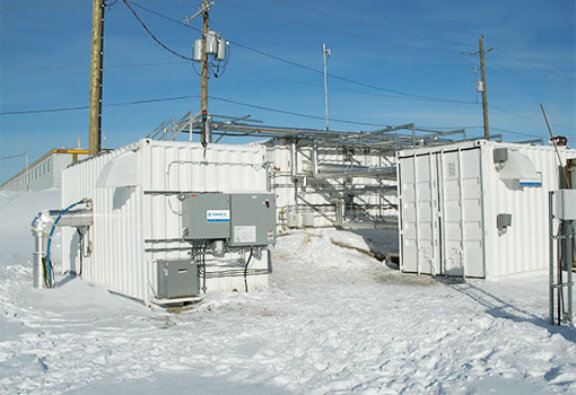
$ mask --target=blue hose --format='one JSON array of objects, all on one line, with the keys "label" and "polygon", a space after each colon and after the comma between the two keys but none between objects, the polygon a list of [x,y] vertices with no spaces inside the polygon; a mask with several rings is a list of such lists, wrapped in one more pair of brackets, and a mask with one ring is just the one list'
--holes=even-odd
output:
[{"label": "blue hose", "polygon": [[46,284],[48,288],[54,288],[53,275],[53,269],[51,264],[50,255],[50,250],[52,237],[55,231],[57,225],[61,218],[63,214],[65,214],[73,208],[78,205],[86,202],[86,198],[82,200],[72,204],[65,209],[61,211],[59,215],[55,221],[50,231],[48,238],[46,256],[46,261],[44,269],[45,271],[45,278],[47,278],[47,284]]}]

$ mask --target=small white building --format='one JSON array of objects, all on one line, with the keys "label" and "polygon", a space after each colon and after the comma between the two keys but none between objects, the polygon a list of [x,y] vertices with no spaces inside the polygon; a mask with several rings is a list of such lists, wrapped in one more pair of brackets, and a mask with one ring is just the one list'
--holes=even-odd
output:
[{"label": "small white building", "polygon": [[47,189],[52,188],[60,188],[61,184],[61,171],[69,165],[83,159],[87,158],[89,153],[88,150],[80,149],[65,149],[53,149],[0,186],[0,190],[11,191],[30,191]]},{"label": "small white building", "polygon": [[549,258],[549,220],[548,207],[549,191],[560,189],[562,175],[558,168],[566,166],[568,158],[576,158],[576,150],[559,147],[560,165],[554,147],[502,143],[478,140],[442,146],[404,150],[397,153],[398,168],[400,243],[400,268],[405,272],[462,277],[487,278],[548,268]]},{"label": "small white building", "polygon": [[[130,145],[87,159],[65,169],[62,173],[62,208],[88,198],[94,219],[84,237],[73,228],[62,228],[63,271],[80,274],[84,280],[103,285],[115,292],[144,302],[163,305],[196,300],[207,290],[245,291],[267,286],[270,261],[267,244],[274,244],[275,200],[268,190],[268,171],[265,146],[212,144],[205,148],[199,143],[163,141],[144,139]],[[193,206],[186,204],[194,201],[205,205]],[[208,234],[208,230],[227,233]]]}]

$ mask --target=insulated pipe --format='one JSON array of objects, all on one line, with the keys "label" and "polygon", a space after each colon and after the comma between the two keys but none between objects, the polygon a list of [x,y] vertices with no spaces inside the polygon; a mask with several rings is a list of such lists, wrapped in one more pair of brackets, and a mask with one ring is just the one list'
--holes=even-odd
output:
[{"label": "insulated pipe", "polygon": [[290,146],[291,152],[291,175],[294,179],[297,175],[297,164],[296,166],[297,154],[296,141],[292,141]]},{"label": "insulated pipe", "polygon": [[69,211],[63,214],[63,210],[51,210],[47,212],[53,222],[61,214],[61,218],[58,224],[59,226],[80,227],[90,226],[92,223],[92,211],[88,209],[82,209],[80,210]]},{"label": "insulated pipe", "polygon": [[567,220],[563,223],[565,231],[564,236],[564,257],[565,269],[567,272],[567,306],[566,317],[570,324],[573,324],[573,317],[572,292],[573,288],[572,277],[572,269],[571,265],[572,261],[572,244],[573,240],[572,233],[572,220]]},{"label": "insulated pipe", "polygon": [[43,275],[43,261],[45,254],[47,234],[46,230],[51,220],[51,218],[44,212],[40,212],[34,219],[32,223],[32,230],[35,240],[35,248],[33,258],[33,287],[39,289],[46,288],[46,286]]},{"label": "insulated pipe", "polygon": [[313,164],[313,174],[315,177],[318,173],[318,142],[319,141],[315,140],[313,142],[313,150],[312,154]]},{"label": "insulated pipe", "polygon": [[[35,238],[35,248],[33,256],[33,286],[36,288],[46,288],[47,286],[44,276],[44,260],[46,260],[46,265],[49,265],[49,258],[47,255],[48,241],[49,237],[48,230],[54,227],[57,220],[59,226],[67,226],[79,228],[86,227],[92,225],[92,210],[86,209],[72,211],[64,210],[46,210],[39,213],[32,222],[32,231]],[[86,200],[76,204],[90,202]]]}]

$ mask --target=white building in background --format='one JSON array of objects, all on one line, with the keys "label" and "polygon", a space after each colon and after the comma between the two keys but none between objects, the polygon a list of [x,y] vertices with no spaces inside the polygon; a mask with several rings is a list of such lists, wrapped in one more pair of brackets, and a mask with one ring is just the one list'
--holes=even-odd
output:
[{"label": "white building in background", "polygon": [[5,191],[19,191],[40,190],[52,188],[61,188],[61,171],[71,164],[89,157],[88,150],[82,149],[53,149],[46,154],[10,179],[4,183],[0,185],[0,190]]}]

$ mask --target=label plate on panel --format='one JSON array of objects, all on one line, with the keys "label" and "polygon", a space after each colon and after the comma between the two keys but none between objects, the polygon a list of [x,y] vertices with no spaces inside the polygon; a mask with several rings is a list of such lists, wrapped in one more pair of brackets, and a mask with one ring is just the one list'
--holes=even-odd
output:
[{"label": "label plate on panel", "polygon": [[206,212],[206,216],[207,222],[230,222],[230,210],[207,210]]},{"label": "label plate on panel", "polygon": [[234,243],[255,243],[257,239],[256,238],[256,226],[234,226]]}]

